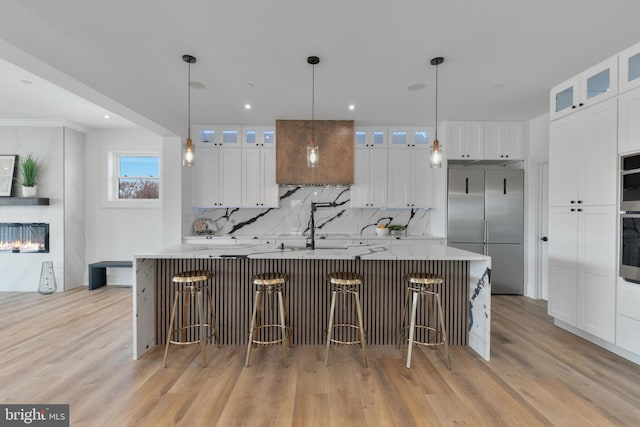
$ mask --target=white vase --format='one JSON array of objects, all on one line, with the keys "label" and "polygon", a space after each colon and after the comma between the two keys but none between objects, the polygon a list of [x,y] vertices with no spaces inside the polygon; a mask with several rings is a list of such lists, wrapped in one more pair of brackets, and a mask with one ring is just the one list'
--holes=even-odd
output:
[{"label": "white vase", "polygon": [[37,195],[37,186],[29,187],[23,186],[22,189],[22,193],[23,197],[36,197]]}]

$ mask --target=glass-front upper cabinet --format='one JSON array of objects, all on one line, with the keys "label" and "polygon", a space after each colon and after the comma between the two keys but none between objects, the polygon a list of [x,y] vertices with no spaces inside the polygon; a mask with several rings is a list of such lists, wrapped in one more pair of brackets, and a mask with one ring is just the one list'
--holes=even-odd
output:
[{"label": "glass-front upper cabinet", "polygon": [[366,148],[383,149],[387,148],[387,128],[371,127],[356,127],[355,132],[354,141],[356,149]]},{"label": "glass-front upper cabinet", "polygon": [[552,120],[617,95],[618,91],[618,75],[617,56],[614,56],[588,69],[576,76],[556,86],[551,90],[550,103],[550,115]]},{"label": "glass-front upper cabinet", "polygon": [[621,52],[619,56],[619,77],[620,75],[619,90],[621,93],[640,86],[640,43],[639,43]]},{"label": "glass-front upper cabinet", "polygon": [[408,147],[423,148],[430,148],[433,138],[433,137],[431,128],[423,127],[394,127],[389,129],[389,148],[404,148]]},{"label": "glass-front upper cabinet", "polygon": [[203,146],[217,146],[240,147],[241,128],[234,126],[217,126],[197,125],[192,127],[192,139]]},{"label": "glass-front upper cabinet", "polygon": [[275,128],[271,126],[247,126],[242,128],[242,143],[244,147],[260,147],[269,148],[267,147],[275,148],[276,139],[275,136]]}]

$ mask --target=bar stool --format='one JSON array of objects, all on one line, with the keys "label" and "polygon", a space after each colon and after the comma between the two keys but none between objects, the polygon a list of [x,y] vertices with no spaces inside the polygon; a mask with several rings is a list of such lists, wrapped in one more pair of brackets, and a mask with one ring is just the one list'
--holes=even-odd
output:
[{"label": "bar stool", "polygon": [[[398,342],[398,349],[402,340],[405,336],[405,329],[409,329],[407,358],[406,363],[406,367],[410,369],[413,343],[428,346],[435,346],[444,345],[445,353],[445,357],[444,361],[448,369],[450,369],[450,361],[448,344],[440,294],[438,290],[433,288],[444,283],[443,278],[434,274],[424,273],[410,273],[405,276],[405,280],[409,282],[407,289],[407,293],[402,313],[402,317]],[[418,297],[422,299],[426,299],[426,305],[428,319],[426,325],[416,325],[416,319],[418,304]],[[415,339],[416,329],[422,329],[426,330],[426,341],[420,341]],[[411,306],[410,325],[407,327],[405,323],[406,314],[410,297],[412,300]]]},{"label": "bar stool", "polygon": [[[179,273],[173,276],[172,281],[178,286],[182,285],[182,289],[176,289],[170,320],[162,367],[166,367],[167,356],[170,343],[181,346],[193,344],[200,344],[202,360],[202,366],[206,368],[206,340],[213,336],[218,347],[219,339],[215,322],[211,291],[209,287],[199,282],[205,282],[214,276],[210,271],[188,271]],[[175,325],[178,302],[181,295],[183,301],[182,314],[182,321],[179,327]],[[206,323],[204,312],[204,296],[206,292],[210,313],[210,323]],[[189,323],[190,312],[195,309],[196,323]],[[189,339],[188,330],[198,330],[193,334],[198,338]],[[192,307],[195,298],[196,307]],[[208,328],[211,333],[206,333]],[[179,337],[173,337],[179,333]]]},{"label": "bar stool", "polygon": [[[365,332],[363,326],[362,313],[359,298],[359,286],[363,284],[362,276],[356,273],[348,272],[334,272],[329,275],[329,281],[332,286],[332,296],[331,300],[329,321],[327,329],[327,336],[325,358],[325,366],[328,366],[329,352],[331,343],[346,344],[361,344],[364,368],[367,368],[367,358],[365,346]],[[334,324],[334,320],[336,307],[336,302],[338,294],[342,296],[344,300],[349,293],[352,297],[356,309],[357,324],[347,323],[338,323]],[[360,338],[352,341],[345,341],[332,338],[334,327],[357,329]],[[346,301],[343,302],[343,311],[345,306]]]},{"label": "bar stool", "polygon": [[[256,288],[253,310],[250,326],[245,366],[249,366],[251,349],[254,344],[264,345],[282,343],[284,358],[283,365],[287,367],[287,347],[291,345],[291,340],[288,316],[288,310],[284,293],[284,284],[289,280],[289,276],[284,273],[270,272],[256,275],[251,279]],[[277,296],[278,308],[278,323],[261,324],[262,320],[263,299],[265,292],[269,298],[274,294]],[[281,331],[280,338],[270,340],[265,338],[265,340],[260,339],[260,331],[269,328],[277,328]]]}]

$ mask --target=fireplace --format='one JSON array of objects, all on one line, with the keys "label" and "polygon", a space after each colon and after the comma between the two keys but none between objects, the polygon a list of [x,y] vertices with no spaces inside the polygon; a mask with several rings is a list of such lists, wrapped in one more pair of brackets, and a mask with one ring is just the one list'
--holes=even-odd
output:
[{"label": "fireplace", "polygon": [[21,253],[49,253],[49,224],[45,223],[0,223],[0,252]]}]

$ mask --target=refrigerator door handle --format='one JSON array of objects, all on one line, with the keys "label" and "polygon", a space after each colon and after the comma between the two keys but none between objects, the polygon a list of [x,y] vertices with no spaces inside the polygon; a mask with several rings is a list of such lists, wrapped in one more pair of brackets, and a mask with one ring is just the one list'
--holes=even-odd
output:
[{"label": "refrigerator door handle", "polygon": [[507,193],[507,180],[505,177],[503,180],[503,194],[506,195]]},{"label": "refrigerator door handle", "polygon": [[465,179],[465,194],[468,194],[469,192],[469,179],[467,176]]}]

